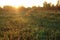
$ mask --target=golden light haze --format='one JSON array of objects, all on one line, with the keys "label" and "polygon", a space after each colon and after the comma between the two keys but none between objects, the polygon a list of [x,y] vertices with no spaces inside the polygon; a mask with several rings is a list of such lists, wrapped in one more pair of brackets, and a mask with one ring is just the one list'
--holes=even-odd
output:
[{"label": "golden light haze", "polygon": [[43,5],[44,1],[48,2],[46,3],[50,3],[50,2],[55,5],[57,4],[57,0],[5,0],[0,0],[0,6],[8,5],[18,7],[19,6],[30,7],[35,6],[39,6],[43,7]]}]

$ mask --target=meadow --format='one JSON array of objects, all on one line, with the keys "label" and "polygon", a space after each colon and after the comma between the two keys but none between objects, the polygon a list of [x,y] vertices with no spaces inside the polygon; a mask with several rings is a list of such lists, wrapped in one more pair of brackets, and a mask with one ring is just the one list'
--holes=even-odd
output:
[{"label": "meadow", "polygon": [[34,8],[36,7],[30,8],[26,8],[22,7],[17,9],[13,7],[7,6],[3,8],[0,8],[0,40],[60,40],[60,11],[58,10],[49,10],[38,8],[40,7]]}]

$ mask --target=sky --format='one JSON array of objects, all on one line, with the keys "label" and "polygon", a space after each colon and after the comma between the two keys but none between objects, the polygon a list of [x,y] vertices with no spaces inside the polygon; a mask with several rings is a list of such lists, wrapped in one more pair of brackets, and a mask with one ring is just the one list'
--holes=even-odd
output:
[{"label": "sky", "polygon": [[18,7],[16,6],[23,6],[27,7],[36,6],[41,6],[42,7],[43,6],[43,2],[46,1],[49,3],[51,2],[52,4],[56,5],[57,1],[58,0],[0,0],[0,6],[9,5]]}]

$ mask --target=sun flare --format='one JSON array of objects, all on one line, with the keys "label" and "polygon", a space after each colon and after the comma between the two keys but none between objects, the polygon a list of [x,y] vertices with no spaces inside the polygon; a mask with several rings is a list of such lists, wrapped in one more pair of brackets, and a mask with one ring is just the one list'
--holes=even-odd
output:
[{"label": "sun flare", "polygon": [[0,6],[9,5],[17,7],[20,6],[28,7],[37,6],[41,6],[42,8],[44,1],[46,1],[47,3],[51,3],[50,2],[55,5],[56,5],[57,1],[57,0],[0,0]]}]

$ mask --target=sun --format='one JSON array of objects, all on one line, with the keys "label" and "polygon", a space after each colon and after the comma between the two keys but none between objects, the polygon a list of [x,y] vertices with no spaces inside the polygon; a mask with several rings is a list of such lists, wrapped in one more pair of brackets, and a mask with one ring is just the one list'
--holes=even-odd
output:
[{"label": "sun", "polygon": [[5,0],[0,0],[0,6],[8,5],[16,7],[20,6],[29,7],[35,6],[39,6],[43,7],[43,5],[44,1],[48,2],[46,3],[50,3],[50,2],[55,5],[57,4],[57,0]]}]

